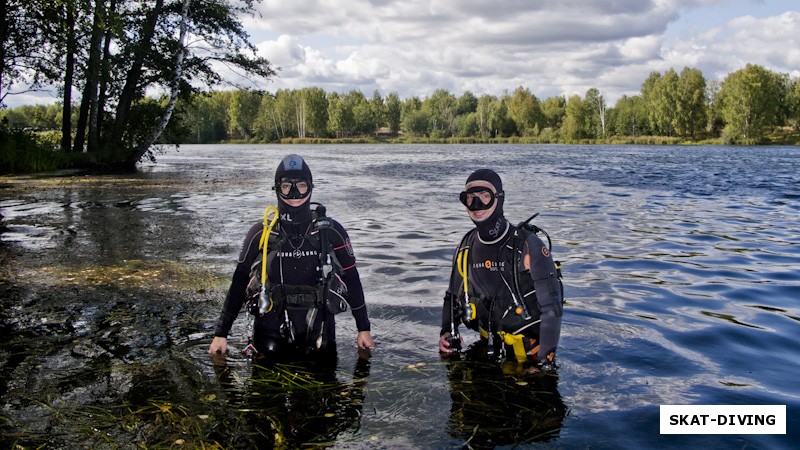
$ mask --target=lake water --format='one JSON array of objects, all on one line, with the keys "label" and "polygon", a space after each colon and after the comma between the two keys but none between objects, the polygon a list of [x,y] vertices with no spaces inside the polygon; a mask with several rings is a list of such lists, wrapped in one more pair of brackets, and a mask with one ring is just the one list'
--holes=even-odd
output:
[{"label": "lake water", "polygon": [[[684,147],[525,145],[317,145],[313,146],[211,145],[171,149],[128,176],[6,177],[0,179],[2,314],[0,355],[2,443],[69,448],[74,445],[134,448],[137,442],[153,447],[176,445],[177,437],[162,430],[191,430],[184,442],[217,442],[226,447],[315,444],[337,448],[559,447],[564,448],[797,448],[800,432],[800,149],[791,147]],[[349,313],[337,317],[339,359],[336,372],[294,385],[267,368],[265,376],[239,351],[247,345],[247,321],[243,312],[231,331],[232,352],[223,366],[205,353],[245,231],[276,198],[269,187],[279,160],[287,153],[303,154],[314,174],[314,198],[348,229],[358,259],[377,347],[369,362],[358,361],[354,344],[355,328]],[[555,259],[562,260],[566,298],[557,379],[527,379],[510,367],[440,359],[437,349],[440,310],[454,248],[471,224],[457,197],[468,174],[484,166],[500,173],[506,193],[505,215],[514,223],[540,212],[535,223],[551,235]],[[787,405],[787,435],[659,435],[659,404]]]}]

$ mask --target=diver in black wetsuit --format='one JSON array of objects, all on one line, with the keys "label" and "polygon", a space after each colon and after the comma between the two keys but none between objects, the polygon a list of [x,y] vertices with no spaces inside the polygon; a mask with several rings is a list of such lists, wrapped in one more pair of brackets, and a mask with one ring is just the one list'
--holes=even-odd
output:
[{"label": "diver in black wetsuit", "polygon": [[[359,349],[370,350],[374,348],[363,291],[349,237],[343,227],[335,220],[325,217],[320,205],[312,211],[310,199],[313,188],[312,174],[306,162],[299,155],[287,155],[276,169],[274,188],[277,192],[279,217],[275,226],[268,228],[266,223],[255,223],[247,233],[225,302],[215,328],[213,340],[209,347],[209,354],[227,353],[227,336],[237,315],[246,301],[250,302],[250,312],[255,314],[253,344],[259,354],[283,355],[335,353],[335,328],[333,315],[349,307],[355,320],[358,332],[356,340]],[[266,282],[262,285],[260,277],[263,245],[267,245]],[[332,260],[333,271],[326,278],[323,259]],[[268,239],[261,239],[265,232],[270,235]]]},{"label": "diver in black wetsuit", "polygon": [[562,315],[563,292],[558,270],[548,248],[536,234],[525,227],[515,227],[506,220],[503,213],[504,194],[500,177],[493,170],[481,169],[471,174],[460,197],[476,227],[464,237],[456,252],[449,286],[444,298],[439,345],[440,353],[448,355],[460,349],[461,339],[458,333],[459,322],[480,333],[487,345],[490,356],[499,357],[512,352],[519,362],[533,362],[530,372],[555,371],[555,355],[560,335]]}]

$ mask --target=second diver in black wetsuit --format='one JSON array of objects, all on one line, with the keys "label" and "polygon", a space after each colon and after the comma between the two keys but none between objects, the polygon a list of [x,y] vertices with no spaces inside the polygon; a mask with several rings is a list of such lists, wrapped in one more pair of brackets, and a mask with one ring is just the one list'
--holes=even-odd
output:
[{"label": "second diver in black wetsuit", "polygon": [[462,240],[455,253],[451,278],[444,300],[439,345],[439,351],[447,356],[460,348],[461,339],[457,329],[460,323],[478,332],[487,343],[488,352],[495,357],[512,352],[519,362],[533,363],[530,372],[552,372],[556,366],[555,355],[560,335],[563,295],[559,269],[550,254],[550,250],[535,233],[523,226],[515,227],[508,222],[503,213],[504,193],[500,177],[493,170],[481,169],[470,174],[460,198],[475,226]]}]

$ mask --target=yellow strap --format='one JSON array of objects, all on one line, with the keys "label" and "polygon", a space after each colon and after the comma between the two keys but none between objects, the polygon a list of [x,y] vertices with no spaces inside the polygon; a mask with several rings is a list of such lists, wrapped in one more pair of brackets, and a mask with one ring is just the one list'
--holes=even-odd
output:
[{"label": "yellow strap", "polygon": [[501,331],[497,334],[499,334],[503,340],[505,344],[512,346],[514,351],[515,356],[518,362],[523,362],[527,360],[527,355],[525,351],[522,334],[513,334]]},{"label": "yellow strap", "polygon": [[[264,227],[260,241],[259,246],[262,250],[261,283],[263,287],[266,283],[267,277],[267,255],[268,239],[274,226],[279,218],[279,213],[277,207],[273,206],[269,206],[264,210],[263,223]],[[270,214],[272,214],[272,218],[270,219]]]}]

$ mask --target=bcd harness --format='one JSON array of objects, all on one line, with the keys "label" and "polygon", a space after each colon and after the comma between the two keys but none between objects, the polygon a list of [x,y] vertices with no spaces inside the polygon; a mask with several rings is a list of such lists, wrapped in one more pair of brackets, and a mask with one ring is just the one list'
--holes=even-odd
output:
[{"label": "bcd harness", "polygon": [[[488,349],[490,356],[494,356],[495,347],[494,336],[513,348],[516,359],[521,362],[527,359],[523,338],[529,328],[541,322],[541,313],[536,295],[535,282],[525,268],[520,266],[524,256],[526,242],[529,235],[541,232],[547,237],[547,246],[548,254],[552,244],[549,236],[545,231],[530,223],[536,214],[520,224],[502,244],[501,251],[505,258],[497,258],[510,266],[510,279],[500,270],[499,274],[503,284],[493,296],[479,295],[470,284],[469,250],[474,242],[478,230],[472,229],[461,239],[455,259],[455,265],[462,282],[458,293],[451,293],[451,336],[455,338],[451,342],[460,342],[455,322],[459,320],[468,327],[480,332],[481,336],[488,341]],[[555,273],[549,273],[540,280],[548,279],[549,295],[558,297],[553,299],[553,305],[557,315],[561,316],[564,301],[561,265],[560,261],[555,261]],[[501,357],[504,357],[504,345],[496,345]]]},{"label": "bcd harness", "polygon": [[[347,288],[341,277],[343,273],[342,267],[335,255],[328,234],[335,231],[329,218],[325,216],[326,208],[322,205],[314,202],[315,207],[312,216],[312,224],[304,237],[318,250],[319,258],[317,269],[319,276],[318,282],[314,285],[291,285],[283,282],[283,263],[280,250],[288,237],[280,231],[277,208],[270,206],[265,209],[262,234],[259,244],[260,252],[251,266],[249,283],[247,289],[249,311],[254,316],[283,313],[283,323],[280,330],[282,336],[291,344],[295,341],[295,329],[289,317],[288,310],[306,310],[306,342],[311,350],[318,350],[325,347],[325,324],[329,315],[334,315],[347,310]],[[280,283],[271,283],[267,275],[267,268],[278,255]],[[322,314],[322,321],[319,330],[312,330],[318,314]]]}]

